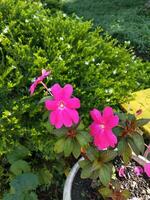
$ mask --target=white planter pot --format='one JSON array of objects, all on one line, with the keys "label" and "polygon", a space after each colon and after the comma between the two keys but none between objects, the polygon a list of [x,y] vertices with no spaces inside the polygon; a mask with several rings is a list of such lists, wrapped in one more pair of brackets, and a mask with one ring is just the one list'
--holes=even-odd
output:
[{"label": "white planter pot", "polygon": [[78,171],[80,167],[78,163],[79,161],[84,160],[83,156],[73,167],[68,175],[66,180],[65,182],[63,194],[63,200],[71,200],[71,196],[72,186],[74,178]]},{"label": "white planter pot", "polygon": [[[72,185],[75,177],[80,167],[78,162],[82,160],[84,160],[83,156],[72,168],[70,172],[67,177],[66,181],[65,182],[63,194],[63,200],[71,200]],[[140,165],[145,166],[143,165],[150,162],[150,161],[145,158],[144,157],[139,155],[140,156],[136,156],[133,152],[132,159],[135,160]]]}]

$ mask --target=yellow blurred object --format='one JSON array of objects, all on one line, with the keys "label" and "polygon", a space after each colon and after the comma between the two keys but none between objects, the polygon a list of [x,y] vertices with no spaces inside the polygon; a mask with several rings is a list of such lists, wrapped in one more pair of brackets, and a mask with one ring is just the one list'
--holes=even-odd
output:
[{"label": "yellow blurred object", "polygon": [[[143,118],[150,118],[150,88],[148,89],[143,90],[133,93],[133,100],[130,101],[130,102],[122,104],[123,109],[127,112],[129,113],[136,114],[137,110],[139,112],[140,110],[141,114],[137,115],[137,117],[138,119]],[[143,126],[143,128],[144,132],[148,133],[150,136],[150,121],[149,123]]]}]

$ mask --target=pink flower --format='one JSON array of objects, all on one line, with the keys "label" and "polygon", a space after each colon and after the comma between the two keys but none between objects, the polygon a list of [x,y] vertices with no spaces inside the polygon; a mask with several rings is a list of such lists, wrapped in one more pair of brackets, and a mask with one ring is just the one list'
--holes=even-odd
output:
[{"label": "pink flower", "polygon": [[65,85],[64,88],[60,88],[62,87],[58,84],[56,84],[51,87],[51,91],[53,95],[53,100],[46,100],[45,102],[45,106],[47,109],[48,110],[52,111],[50,114],[50,122],[53,126],[54,124],[56,128],[61,128],[63,125],[67,127],[71,127],[73,123],[77,124],[79,121],[79,117],[78,113],[75,109],[81,108],[80,107],[80,101],[79,99],[75,97],[71,98],[72,92],[73,94],[73,89],[72,85],[68,84]]},{"label": "pink flower", "polygon": [[42,71],[42,75],[37,78],[32,85],[31,85],[29,90],[31,95],[34,93],[36,86],[44,80],[50,73],[50,71],[46,71],[44,68]]},{"label": "pink flower", "polygon": [[134,173],[138,176],[140,176],[144,171],[142,167],[141,166],[138,166],[134,167]]},{"label": "pink flower", "polygon": [[150,177],[150,163],[146,163],[144,166],[144,170],[148,177]]},{"label": "pink flower", "polygon": [[90,113],[91,116],[94,121],[90,126],[90,133],[94,138],[94,143],[98,148],[99,150],[103,150],[111,146],[111,147],[115,147],[115,146],[117,143],[117,137],[113,134],[112,129],[113,128],[118,125],[119,121],[119,120],[118,116],[113,114],[113,109],[110,107],[105,107],[105,108],[102,115],[99,110],[95,109],[93,109]]},{"label": "pink flower", "polygon": [[121,166],[118,170],[119,177],[126,177],[125,172],[125,166]]},{"label": "pink flower", "polygon": [[138,115],[142,114],[142,109],[140,109],[136,111],[136,115],[138,116]]}]

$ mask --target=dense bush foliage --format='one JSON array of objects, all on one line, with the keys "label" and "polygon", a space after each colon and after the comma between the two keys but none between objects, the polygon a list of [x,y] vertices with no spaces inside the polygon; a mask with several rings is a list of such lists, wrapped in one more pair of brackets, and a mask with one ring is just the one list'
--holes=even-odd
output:
[{"label": "dense bush foliage", "polygon": [[46,7],[52,10],[53,11],[60,9],[62,9],[62,1],[60,0],[41,0],[42,3],[44,7]]},{"label": "dense bush foliage", "polygon": [[[90,22],[81,22],[79,19],[71,18],[60,12],[54,15],[48,9],[44,9],[42,3],[39,1],[3,0],[0,3],[0,56],[1,60],[0,69],[0,80],[1,122],[0,127],[1,131],[0,150],[1,155],[17,142],[23,142],[27,147],[33,151],[40,151],[45,158],[54,160],[53,149],[54,138],[47,132],[46,133],[44,126],[46,126],[42,121],[42,116],[37,113],[43,109],[42,105],[38,105],[38,92],[36,92],[34,100],[29,96],[28,89],[31,81],[40,72],[42,68],[51,69],[52,73],[51,77],[46,80],[50,85],[57,82],[63,85],[71,82],[75,89],[75,95],[81,98],[82,105],[85,115],[88,115],[87,110],[95,106],[99,108],[106,104],[115,105],[116,103],[124,101],[130,91],[147,87],[149,87],[148,71],[150,67],[150,63],[143,63],[134,57],[133,53],[129,53],[125,48],[118,45],[116,41],[112,39],[107,35],[103,38],[98,36],[102,30],[98,29],[91,31],[92,26]],[[38,91],[43,92],[39,89]]]}]

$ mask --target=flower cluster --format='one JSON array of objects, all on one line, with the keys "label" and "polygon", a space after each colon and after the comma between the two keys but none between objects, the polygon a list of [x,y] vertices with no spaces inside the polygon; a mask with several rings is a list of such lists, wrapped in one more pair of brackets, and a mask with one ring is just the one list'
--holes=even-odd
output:
[{"label": "flower cluster", "polygon": [[[132,159],[132,152],[134,152],[137,156],[145,150],[143,137],[137,131],[137,127],[142,121],[136,121],[135,116],[129,116],[130,120],[126,117],[129,117],[121,112],[121,118],[120,115],[115,113],[112,108],[108,106],[104,108],[102,112],[95,108],[90,111],[92,122],[87,129],[83,130],[81,120],[78,111],[76,110],[80,108],[80,100],[76,97],[73,96],[73,88],[71,84],[67,84],[62,88],[58,83],[54,84],[51,88],[47,88],[43,81],[51,72],[50,71],[42,70],[42,75],[38,77],[30,87],[30,94],[33,94],[37,85],[42,84],[46,90],[50,93],[51,97],[44,100],[45,104],[45,108],[49,111],[49,120],[50,124],[57,129],[65,128],[61,138],[56,142],[55,149],[56,152],[64,152],[64,156],[68,156],[72,153],[77,159],[81,154],[87,161],[81,166],[89,166],[89,172],[86,167],[86,169],[81,176],[85,178],[93,176],[97,178],[99,177],[103,185],[107,185],[110,181],[112,173],[112,163],[113,159],[117,156],[122,156],[125,165]],[[150,176],[150,162],[146,163],[138,163],[143,166],[136,166],[134,169],[134,173],[138,176],[145,172],[149,178]],[[126,178],[126,166],[123,165],[118,171],[119,176]],[[147,155],[150,152],[149,147],[145,154]],[[135,114],[138,115],[141,113],[141,109]],[[103,174],[107,174],[107,178]],[[136,152],[133,151],[136,149]]]}]

